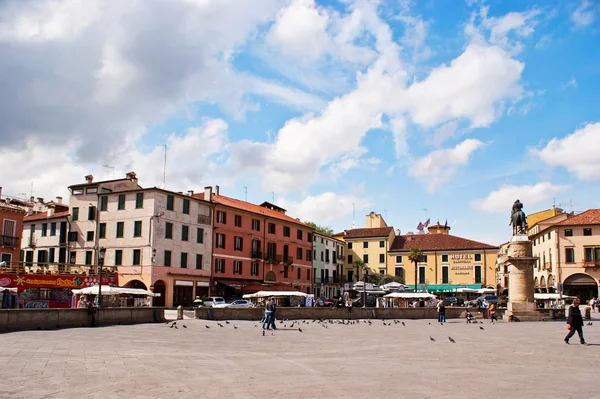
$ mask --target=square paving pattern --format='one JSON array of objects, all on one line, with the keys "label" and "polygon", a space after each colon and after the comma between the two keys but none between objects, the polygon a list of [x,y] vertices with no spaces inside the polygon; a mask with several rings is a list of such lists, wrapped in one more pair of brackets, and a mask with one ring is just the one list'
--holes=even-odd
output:
[{"label": "square paving pattern", "polygon": [[[290,329],[291,322],[277,323],[279,330],[262,336],[263,330],[252,322],[211,322],[200,320],[182,320],[171,329],[171,324],[154,324],[8,333],[0,335],[0,398],[240,398],[496,398],[600,398],[597,381],[600,346],[600,320],[584,329],[589,346],[580,346],[576,335],[568,346],[562,342],[567,331],[564,322],[472,324],[454,319],[442,326],[430,320],[404,320],[405,324],[376,320],[352,325],[328,324],[326,328],[316,322],[300,322]],[[449,336],[457,342],[450,343]]]}]

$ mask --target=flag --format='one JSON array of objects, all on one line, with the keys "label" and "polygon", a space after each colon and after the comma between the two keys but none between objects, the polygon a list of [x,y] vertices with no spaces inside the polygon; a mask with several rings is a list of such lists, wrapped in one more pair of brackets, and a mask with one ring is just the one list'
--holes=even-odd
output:
[{"label": "flag", "polygon": [[423,231],[424,227],[425,226],[421,223],[419,223],[417,227],[418,232],[419,231]]},{"label": "flag", "polygon": [[444,227],[447,228],[448,227],[448,223],[446,219]]},{"label": "flag", "polygon": [[428,227],[430,223],[430,219],[428,217],[427,221],[423,224],[423,227],[427,228]]}]

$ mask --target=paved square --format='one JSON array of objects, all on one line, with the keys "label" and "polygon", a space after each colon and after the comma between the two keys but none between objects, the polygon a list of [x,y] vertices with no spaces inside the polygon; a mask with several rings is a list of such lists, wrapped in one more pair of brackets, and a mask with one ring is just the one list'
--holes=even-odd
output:
[{"label": "paved square", "polygon": [[[251,322],[231,322],[220,327],[214,322],[186,320],[177,322],[177,329],[164,324],[154,324],[10,333],[0,335],[0,374],[2,378],[0,397],[5,398],[250,398],[497,398],[600,398],[597,381],[600,350],[600,320],[584,329],[590,346],[580,346],[575,336],[570,346],[561,341],[567,331],[563,322],[528,323],[468,324],[454,319],[444,326],[425,320],[386,325],[378,319],[371,324],[346,325],[328,324],[326,329],[317,323],[300,323],[301,332],[278,323],[279,331],[262,337],[262,330]],[[455,344],[449,342],[448,335],[456,340]]]}]

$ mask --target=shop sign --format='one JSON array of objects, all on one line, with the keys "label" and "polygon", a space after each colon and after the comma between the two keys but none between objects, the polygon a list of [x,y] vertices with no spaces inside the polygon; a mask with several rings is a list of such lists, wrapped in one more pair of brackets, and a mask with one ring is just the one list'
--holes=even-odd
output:
[{"label": "shop sign", "polygon": [[[72,275],[49,275],[27,274],[0,274],[0,286],[9,287],[17,287],[19,292],[29,288],[62,288],[77,289],[97,285],[99,280],[99,277]],[[102,285],[117,284],[117,277],[102,277]]]}]

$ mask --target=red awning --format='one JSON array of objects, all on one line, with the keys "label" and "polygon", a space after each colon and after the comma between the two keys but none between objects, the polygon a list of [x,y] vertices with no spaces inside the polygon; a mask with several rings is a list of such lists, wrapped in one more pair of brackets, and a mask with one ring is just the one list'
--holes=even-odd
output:
[{"label": "red awning", "polygon": [[259,284],[259,282],[255,280],[217,280],[217,283],[220,284],[236,289],[240,289],[249,285],[258,284]]},{"label": "red awning", "polygon": [[267,284],[255,283],[257,284],[252,284],[244,287],[243,289],[244,293],[252,293],[260,291],[297,291],[297,289],[283,283],[271,283]]}]

